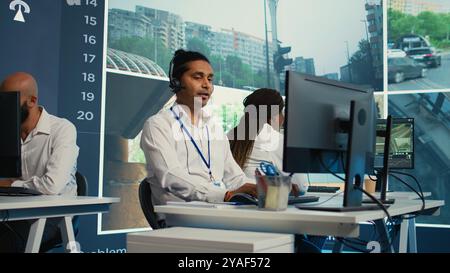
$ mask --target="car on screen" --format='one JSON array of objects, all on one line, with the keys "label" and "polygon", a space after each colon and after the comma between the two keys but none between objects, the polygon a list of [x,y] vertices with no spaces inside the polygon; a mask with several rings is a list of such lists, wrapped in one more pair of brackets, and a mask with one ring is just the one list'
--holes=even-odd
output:
[{"label": "car on screen", "polygon": [[398,83],[402,82],[407,79],[418,78],[426,77],[426,69],[425,65],[416,61],[409,57],[396,57],[394,58],[388,58],[388,78],[389,82]]},{"label": "car on screen", "polygon": [[441,56],[437,53],[435,49],[431,47],[423,47],[419,48],[414,48],[410,49],[407,51],[407,55],[419,62],[424,64],[428,67],[437,67],[441,65]]}]

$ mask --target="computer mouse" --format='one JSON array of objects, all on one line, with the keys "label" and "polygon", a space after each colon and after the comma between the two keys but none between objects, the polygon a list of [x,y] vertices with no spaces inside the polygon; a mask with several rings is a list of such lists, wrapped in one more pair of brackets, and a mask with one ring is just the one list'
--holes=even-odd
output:
[{"label": "computer mouse", "polygon": [[258,200],[254,197],[248,194],[244,193],[236,193],[230,198],[229,202],[234,202],[242,204],[254,205],[258,205]]}]

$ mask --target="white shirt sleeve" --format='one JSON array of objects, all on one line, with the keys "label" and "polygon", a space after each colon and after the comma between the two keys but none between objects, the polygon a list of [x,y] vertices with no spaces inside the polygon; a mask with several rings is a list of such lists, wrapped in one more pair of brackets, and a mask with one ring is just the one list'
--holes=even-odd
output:
[{"label": "white shirt sleeve", "polygon": [[58,131],[52,133],[53,135],[52,151],[46,166],[46,170],[43,176],[39,177],[37,176],[33,176],[27,180],[18,180],[13,183],[12,186],[23,187],[33,189],[47,195],[55,195],[59,194],[70,180],[70,177],[76,165],[79,149],[76,143],[77,134],[75,126],[68,122],[61,126]]},{"label": "white shirt sleeve", "polygon": [[212,202],[219,202],[223,201],[226,191],[213,185],[209,180],[196,176],[191,176],[184,165],[179,160],[175,148],[175,142],[169,125],[166,129],[164,124],[160,125],[150,120],[145,123],[142,133],[141,142],[141,148],[144,152],[147,161],[157,179],[161,184],[162,188],[166,189],[181,199],[188,201],[195,201],[193,200]]}]

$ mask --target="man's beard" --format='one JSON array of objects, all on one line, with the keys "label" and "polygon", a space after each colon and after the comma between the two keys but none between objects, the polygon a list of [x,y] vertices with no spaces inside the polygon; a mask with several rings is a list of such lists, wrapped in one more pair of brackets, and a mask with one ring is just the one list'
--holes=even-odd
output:
[{"label": "man's beard", "polygon": [[29,110],[26,105],[25,102],[21,107],[21,124],[23,124],[27,119],[29,115]]}]

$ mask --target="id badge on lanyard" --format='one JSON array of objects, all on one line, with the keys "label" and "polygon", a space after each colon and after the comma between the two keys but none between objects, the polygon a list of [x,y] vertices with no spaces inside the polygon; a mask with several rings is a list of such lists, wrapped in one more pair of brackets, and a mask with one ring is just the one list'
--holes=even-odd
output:
[{"label": "id badge on lanyard", "polygon": [[216,180],[212,181],[213,185],[217,187],[222,189],[226,189],[225,184],[220,180]]},{"label": "id badge on lanyard", "polygon": [[175,112],[172,107],[170,109],[174,115],[176,120],[180,123],[181,128],[187,135],[190,139],[191,142],[197,151],[203,162],[206,166],[208,168],[210,179],[214,186],[224,189],[226,189],[225,185],[222,181],[218,180],[216,180],[212,174],[211,161],[210,145],[209,130],[207,126],[206,126],[208,142],[208,162],[199,147],[192,136],[186,128],[180,118]]}]

